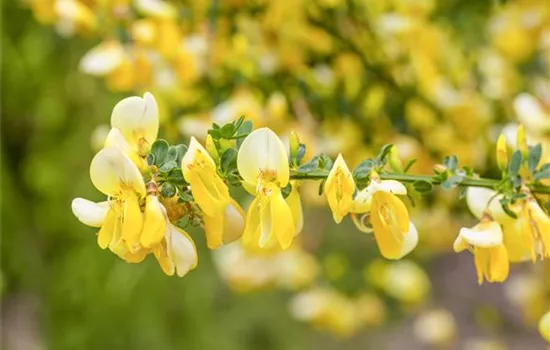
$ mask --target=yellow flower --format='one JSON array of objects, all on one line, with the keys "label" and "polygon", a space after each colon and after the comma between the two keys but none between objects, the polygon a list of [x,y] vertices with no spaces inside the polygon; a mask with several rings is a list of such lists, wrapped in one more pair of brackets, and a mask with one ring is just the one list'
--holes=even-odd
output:
[{"label": "yellow flower", "polygon": [[242,234],[244,230],[244,213],[241,207],[230,197],[228,188],[218,174],[216,164],[206,149],[192,136],[189,146],[189,148],[183,158],[181,166],[184,177],[191,186],[191,191],[196,202],[203,212],[204,227],[207,238],[207,244],[210,249],[217,249],[223,244],[229,243],[239,238]]},{"label": "yellow flower", "polygon": [[457,238],[454,243],[454,248],[455,252],[460,252],[466,249],[470,250],[474,255],[474,260],[479,284],[483,283],[484,279],[490,282],[502,282],[508,277],[509,269],[509,264],[508,253],[503,243],[503,233],[500,225],[486,216],[481,219],[480,223],[472,228],[462,228]]},{"label": "yellow flower", "polygon": [[243,186],[256,195],[247,212],[245,230],[242,241],[247,245],[263,248],[269,245],[274,246],[274,237],[281,248],[285,249],[289,247],[295,234],[296,227],[291,208],[283,197],[281,191],[289,182],[289,169],[288,158],[282,142],[273,131],[267,128],[263,128],[253,131],[243,142],[238,153],[237,164],[239,172],[243,179]]},{"label": "yellow flower", "polygon": [[188,272],[196,267],[198,263],[196,248],[193,241],[187,233],[172,224],[166,219],[166,227],[165,234],[162,241],[153,248],[153,252],[164,273],[171,276],[175,273],[180,277],[185,276]]},{"label": "yellow flower", "polygon": [[135,152],[144,157],[149,151],[151,146],[158,136],[159,122],[158,107],[154,96],[150,93],[146,92],[143,96],[143,98],[136,96],[129,97],[122,100],[114,107],[111,117],[111,126],[120,130],[126,140]]},{"label": "yellow flower", "polygon": [[[413,250],[418,241],[418,234],[416,228],[410,223],[407,209],[405,205],[395,194],[403,195],[407,193],[406,188],[399,181],[389,180],[382,181],[374,177],[369,186],[357,194],[351,209],[355,213],[362,213],[370,210],[370,220],[376,241],[381,255],[388,259],[399,259]],[[362,219],[358,222],[355,218],[354,222],[361,231],[367,231]]]},{"label": "yellow flower", "polygon": [[356,188],[352,175],[341,154],[339,154],[327,178],[324,188],[324,192],[336,223],[340,223],[344,217],[348,214],[352,206],[354,193]]},{"label": "yellow flower", "polygon": [[539,332],[543,338],[544,339],[549,343],[550,343],[550,311],[547,311],[541,318],[538,325]]},{"label": "yellow flower", "polygon": [[528,198],[524,207],[524,214],[525,218],[523,221],[523,226],[524,234],[532,241],[532,255],[534,258],[537,252],[543,257],[550,258],[550,217],[544,211],[533,197]]}]

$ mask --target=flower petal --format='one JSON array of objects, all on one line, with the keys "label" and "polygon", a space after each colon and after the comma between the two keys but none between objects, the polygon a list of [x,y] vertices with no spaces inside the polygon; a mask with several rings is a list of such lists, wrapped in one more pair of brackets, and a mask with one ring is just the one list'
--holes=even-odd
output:
[{"label": "flower petal", "polygon": [[291,192],[286,199],[286,201],[291,211],[295,227],[294,231],[294,235],[298,235],[302,231],[304,222],[303,213],[300,194],[296,183],[293,183]]},{"label": "flower petal", "polygon": [[223,239],[223,243],[226,244],[230,243],[236,240],[242,236],[244,231],[245,221],[245,214],[243,210],[237,202],[231,199],[230,204],[227,205],[224,214],[224,222]]},{"label": "flower petal", "polygon": [[327,200],[333,214],[333,217],[336,223],[340,223],[345,215],[347,215],[352,207],[353,203],[353,197],[356,187],[351,173],[341,154],[339,154],[329,174],[325,183],[324,190]]},{"label": "flower petal", "polygon": [[271,237],[276,237],[282,249],[286,249],[291,245],[295,232],[295,226],[294,221],[290,207],[284,199],[280,190],[278,188],[272,192],[272,197],[270,203],[270,207]]},{"label": "flower petal", "polygon": [[150,248],[161,242],[164,237],[166,229],[166,220],[162,206],[157,196],[151,195],[146,197],[145,213],[144,218],[143,228],[140,239],[140,243],[143,247]]},{"label": "flower petal", "polygon": [[159,127],[159,122],[158,107],[154,97],[151,93],[147,92],[143,96],[143,98],[136,96],[129,97],[122,100],[114,107],[111,117],[111,126],[120,130],[128,142],[136,151],[140,153],[142,140],[143,138],[149,146],[156,140]]},{"label": "flower petal", "polygon": [[102,249],[106,249],[109,245],[113,239],[117,225],[117,221],[119,221],[116,214],[114,210],[109,210],[107,213],[102,226],[98,233],[98,244]]},{"label": "flower petal", "polygon": [[169,246],[169,252],[173,260],[177,275],[181,277],[185,276],[189,271],[197,266],[198,260],[195,244],[186,232],[171,224],[168,224],[169,228],[171,231],[171,238]]},{"label": "flower petal", "polygon": [[498,223],[494,221],[488,222],[482,222],[472,228],[461,228],[459,235],[468,243],[473,246],[483,248],[487,248],[497,246],[503,244],[503,235],[501,227]]},{"label": "flower petal", "polygon": [[93,227],[101,227],[105,220],[107,214],[110,208],[108,201],[100,202],[96,203],[82,198],[75,198],[72,202],[71,206],[73,214],[77,217],[78,220],[86,225]]},{"label": "flower petal", "polygon": [[401,247],[401,252],[399,258],[399,259],[402,258],[410,253],[417,246],[418,242],[418,234],[417,230],[415,226],[411,221],[409,225],[409,230],[405,235],[405,237],[403,243]]},{"label": "flower petal", "polygon": [[90,169],[90,175],[92,182],[97,189],[107,195],[115,197],[120,195],[121,192],[124,191],[122,184],[133,189],[141,196],[145,197],[146,191],[142,175],[136,165],[120,150],[114,147],[109,147],[98,152],[91,162]]},{"label": "flower petal", "polygon": [[124,201],[123,208],[122,231],[121,236],[128,245],[129,251],[134,252],[140,248],[139,243],[143,228],[143,215],[140,209],[140,206],[136,195],[132,194]]},{"label": "flower petal", "polygon": [[256,184],[261,180],[271,182],[276,182],[280,187],[284,187],[288,184],[289,178],[289,171],[288,158],[283,143],[273,131],[267,128],[261,128],[254,131],[246,137],[241,146],[238,153],[237,164],[239,172],[243,179],[250,184]]}]

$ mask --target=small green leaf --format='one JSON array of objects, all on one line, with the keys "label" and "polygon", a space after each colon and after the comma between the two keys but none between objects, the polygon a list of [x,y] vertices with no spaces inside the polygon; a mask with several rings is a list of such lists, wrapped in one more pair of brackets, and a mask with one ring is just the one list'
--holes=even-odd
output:
[{"label": "small green leaf", "polygon": [[182,185],[186,184],[183,174],[180,168],[176,168],[171,170],[167,178],[167,181],[174,184],[178,185]]},{"label": "small green leaf", "polygon": [[455,188],[462,182],[465,177],[462,175],[453,175],[446,180],[441,183],[441,187],[446,190],[449,190]]},{"label": "small green leaf", "polygon": [[287,198],[290,194],[292,189],[290,182],[285,187],[281,189],[281,192],[283,196],[283,198]]},{"label": "small green leaf", "polygon": [[537,167],[540,162],[542,155],[542,147],[540,143],[533,147],[530,147],[528,155],[527,164],[528,162],[528,169],[531,174],[535,171]]},{"label": "small green leaf", "polygon": [[333,163],[333,161],[330,157],[324,154],[320,154],[319,157],[319,166],[317,166],[321,169],[329,170],[332,169],[334,161]]},{"label": "small green leaf", "polygon": [[173,161],[167,162],[160,166],[159,171],[162,173],[168,173],[173,169],[178,167],[178,166],[174,159]]},{"label": "small green leaf", "polygon": [[517,219],[517,215],[509,208],[510,200],[507,198],[502,198],[500,201],[501,206],[504,212],[509,216],[515,219]]},{"label": "small green leaf", "polygon": [[243,116],[245,115],[243,115],[239,117],[239,119],[233,122],[234,126],[234,129],[237,130],[238,130],[243,122],[245,117]]},{"label": "small green leaf", "polygon": [[170,146],[166,155],[164,162],[168,163],[173,161],[177,163],[178,152],[176,147],[174,146]]},{"label": "small green leaf", "polygon": [[235,128],[233,124],[231,123],[227,124],[225,124],[221,129],[221,135],[223,138],[230,139],[233,135],[235,131]]},{"label": "small green leaf", "polygon": [[219,129],[209,129],[208,132],[208,134],[212,136],[212,138],[218,140],[222,137],[221,133]]},{"label": "small green leaf", "polygon": [[405,173],[407,173],[410,168],[416,163],[417,159],[412,159],[410,160],[409,160],[405,167],[403,171]]},{"label": "small green leaf", "polygon": [[172,184],[167,182],[163,184],[160,190],[160,195],[165,198],[172,198],[176,193],[176,187]]},{"label": "small green leaf", "polygon": [[299,173],[308,173],[318,169],[319,167],[319,158],[318,156],[314,156],[310,161],[298,167],[296,170]]},{"label": "small green leaf", "polygon": [[539,170],[539,171],[543,172],[542,171],[550,170],[550,163],[546,163],[542,165]]},{"label": "small green leaf", "polygon": [[301,162],[305,154],[306,150],[306,145],[300,143],[296,157],[296,165],[299,165]]},{"label": "small green leaf", "polygon": [[424,180],[418,180],[413,183],[414,190],[415,189],[417,192],[422,193],[427,193],[431,191],[433,187],[432,183],[428,181]]},{"label": "small green leaf", "polygon": [[392,144],[387,144],[383,146],[382,146],[376,160],[383,164],[385,164],[386,158],[387,156],[390,152],[393,146]]},{"label": "small green leaf", "polygon": [[547,170],[537,172],[534,176],[534,179],[537,181],[539,181],[543,179],[547,179],[550,178],[550,169],[545,169]]},{"label": "small green leaf", "polygon": [[236,164],[237,156],[238,153],[237,150],[233,148],[228,148],[222,155],[220,162],[221,168],[224,173],[227,173],[231,168],[235,168]]},{"label": "small green leaf", "polygon": [[374,162],[372,159],[368,159],[363,161],[353,170],[353,177],[356,179],[364,179],[368,178],[374,166]]},{"label": "small green leaf", "polygon": [[447,156],[444,158],[443,165],[452,172],[455,172],[458,166],[458,157],[455,155],[450,155],[452,156]]},{"label": "small green leaf", "polygon": [[512,155],[512,156],[509,163],[508,171],[511,176],[517,176],[521,167],[523,160],[523,156],[521,151],[520,150],[516,150]]},{"label": "small green leaf", "polygon": [[187,151],[187,146],[183,144],[178,144],[180,145],[175,146],[177,152],[177,156],[176,160],[177,164],[181,164],[183,156],[184,156]]},{"label": "small green leaf", "polygon": [[155,162],[155,158],[154,154],[151,153],[147,155],[146,160],[148,165],[150,166],[154,164]]},{"label": "small green leaf", "polygon": [[155,165],[159,166],[164,163],[164,160],[168,152],[169,146],[169,145],[166,141],[162,139],[157,139],[153,144],[151,148],[151,153],[154,157]]}]

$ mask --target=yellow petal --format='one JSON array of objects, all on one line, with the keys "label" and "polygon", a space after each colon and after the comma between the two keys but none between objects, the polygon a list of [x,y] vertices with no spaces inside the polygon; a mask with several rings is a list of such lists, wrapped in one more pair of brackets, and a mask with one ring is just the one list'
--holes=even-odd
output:
[{"label": "yellow petal", "polygon": [[143,217],[137,197],[132,194],[124,201],[123,208],[122,231],[122,239],[124,239],[128,245],[129,250],[133,252],[138,249],[143,227]]},{"label": "yellow petal", "polygon": [[195,244],[186,232],[169,223],[168,228],[171,232],[170,237],[169,252],[174,263],[176,274],[180,277],[185,276],[189,271],[197,266],[198,260]]},{"label": "yellow petal", "polygon": [[512,222],[502,226],[503,232],[503,242],[508,252],[509,258],[511,262],[520,262],[532,259],[537,259],[534,250],[534,244],[532,236],[527,232],[523,232],[524,222],[529,219],[521,217]]},{"label": "yellow petal", "polygon": [[177,11],[175,7],[169,2],[160,0],[136,0],[135,3],[136,9],[142,14],[148,17],[156,18],[169,19],[174,19],[177,15]]},{"label": "yellow petal", "polygon": [[239,238],[243,235],[245,223],[245,214],[243,210],[239,204],[231,198],[230,203],[226,207],[224,214],[224,220],[223,243],[226,244],[231,243]]},{"label": "yellow petal", "polygon": [[373,233],[373,228],[371,224],[370,223],[370,215],[369,213],[365,214],[356,214],[352,213],[351,216],[352,221],[358,230],[365,233]]},{"label": "yellow petal", "polygon": [[205,215],[213,217],[220,213],[229,200],[229,194],[227,186],[217,176],[217,174],[197,169],[197,171],[192,173],[187,176],[188,181],[191,185],[191,190],[193,197]]},{"label": "yellow petal", "polygon": [[348,168],[341,154],[339,154],[327,178],[324,188],[324,192],[336,223],[340,223],[344,216],[348,214],[353,204],[353,196],[356,187],[351,173]]},{"label": "yellow petal", "polygon": [[162,240],[158,245],[154,246],[153,251],[154,255],[158,262],[162,270],[166,275],[171,276],[175,273],[175,266],[173,261],[169,254],[167,245],[166,240]]},{"label": "yellow petal", "polygon": [[542,245],[542,252],[544,256],[550,258],[550,216],[548,216],[540,206],[534,199],[528,201],[527,206],[530,214],[532,231],[536,236]]},{"label": "yellow petal", "polygon": [[155,99],[152,94],[146,92],[143,96],[143,98],[136,96],[129,97],[122,100],[114,107],[111,117],[111,126],[120,130],[124,136],[127,142],[131,145],[134,150],[142,155],[144,150],[149,150],[146,148],[153,144],[157,137],[159,126],[159,122],[158,107]]},{"label": "yellow petal", "polygon": [[214,161],[207,150],[192,136],[190,140],[189,146],[187,151],[182,159],[182,170],[184,173],[190,171],[196,162],[200,162],[205,163],[201,166],[211,169],[216,169],[216,165]]},{"label": "yellow petal", "polygon": [[371,209],[373,192],[369,191],[368,187],[356,193],[356,195],[353,200],[353,203],[350,209],[350,213],[360,214],[369,212]]},{"label": "yellow petal", "polygon": [[214,216],[203,215],[204,228],[207,240],[207,247],[212,250],[220,248],[223,243],[224,220],[220,217],[224,214],[220,213],[218,215]]},{"label": "yellow petal", "polygon": [[261,128],[254,131],[246,137],[241,146],[238,153],[237,164],[239,172],[243,179],[250,184],[256,184],[260,181],[275,182],[281,187],[285,187],[288,183],[289,179],[289,172],[288,157],[282,142],[274,132],[267,128]]},{"label": "yellow petal", "polygon": [[509,272],[509,260],[507,251],[504,245],[500,245],[500,246],[489,248],[490,252],[490,259],[489,264],[490,268],[489,275],[489,282],[503,282],[507,279]]},{"label": "yellow petal", "polygon": [[142,169],[146,166],[145,160],[136,153],[130,144],[129,144],[120,130],[116,128],[111,128],[105,140],[104,145],[105,148],[110,147],[114,147],[119,149],[126,155],[134,162],[138,168]]},{"label": "yellow petal", "polygon": [[166,220],[162,206],[159,201],[157,196],[150,195],[146,197],[146,200],[143,229],[140,239],[140,244],[144,247],[149,248],[161,242],[164,237],[166,229]]},{"label": "yellow petal", "polygon": [[459,233],[462,238],[471,245],[476,247],[485,248],[494,247],[503,244],[503,236],[501,226],[497,222],[493,221],[488,222],[482,222],[472,228],[461,228],[460,233]]},{"label": "yellow petal", "polygon": [[298,188],[298,185],[294,182],[292,185],[292,189],[290,193],[286,199],[286,201],[291,211],[294,222],[294,235],[298,235],[302,230],[304,221],[303,217],[303,213],[300,195]]},{"label": "yellow petal", "polygon": [[269,236],[276,237],[282,249],[286,249],[291,245],[295,231],[295,226],[294,221],[290,207],[284,199],[280,190],[278,188],[272,192],[270,203],[271,208],[270,213],[271,232]]},{"label": "yellow petal", "polygon": [[141,249],[134,253],[128,252],[123,256],[124,260],[129,263],[138,263],[142,262],[145,258],[151,251],[150,249]]},{"label": "yellow petal", "polygon": [[400,259],[407,255],[414,250],[418,243],[418,234],[417,230],[415,226],[412,222],[410,222],[409,227],[409,231],[405,234],[405,238],[401,247],[401,251],[400,256],[397,258]]},{"label": "yellow petal", "polygon": [[94,227],[101,227],[105,220],[107,214],[110,208],[109,201],[100,202],[96,203],[82,198],[75,198],[72,202],[71,206],[73,214],[77,217],[78,220],[86,225]]},{"label": "yellow petal", "polygon": [[406,207],[396,196],[390,193],[379,191],[374,194],[372,203],[371,220],[373,227],[376,241],[382,256],[388,259],[399,259],[401,255],[401,251],[405,236],[410,228],[410,224]]},{"label": "yellow petal", "polygon": [[245,228],[243,235],[243,245],[250,247],[257,247],[260,237],[261,230],[260,225],[260,200],[257,196],[252,202],[249,207],[246,215]]},{"label": "yellow petal", "polygon": [[98,233],[98,244],[102,249],[106,249],[109,245],[113,238],[115,230],[116,222],[117,219],[116,214],[113,210],[109,210],[106,215],[104,222],[102,226]]},{"label": "yellow petal", "polygon": [[108,147],[97,153],[93,159],[90,166],[90,175],[92,182],[96,188],[105,194],[116,198],[126,188],[131,188],[141,196],[144,197],[146,193],[145,185],[141,173],[134,163],[120,150],[114,147]]},{"label": "yellow petal", "polygon": [[487,248],[482,248],[474,247],[474,261],[476,272],[478,279],[478,284],[481,285],[486,277],[488,280],[488,272],[490,268],[489,265],[490,260],[489,249]]}]

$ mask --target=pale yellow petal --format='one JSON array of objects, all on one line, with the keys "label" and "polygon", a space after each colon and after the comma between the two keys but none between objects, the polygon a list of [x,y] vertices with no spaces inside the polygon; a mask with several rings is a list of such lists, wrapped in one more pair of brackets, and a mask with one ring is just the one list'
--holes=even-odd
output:
[{"label": "pale yellow petal", "polygon": [[341,154],[339,154],[326,180],[324,188],[325,196],[333,214],[333,217],[336,223],[340,223],[344,216],[348,214],[353,205],[353,197],[356,187],[352,175]]},{"label": "pale yellow petal", "polygon": [[158,262],[162,270],[166,275],[171,276],[175,273],[175,265],[169,254],[167,245],[166,240],[162,240],[158,245],[154,246],[153,251],[154,255]]},{"label": "pale yellow petal", "polygon": [[140,243],[143,247],[150,248],[155,245],[160,243],[164,237],[166,229],[166,220],[162,206],[157,196],[149,195],[146,199],[143,228],[140,239]]},{"label": "pale yellow petal", "polygon": [[151,145],[156,140],[159,127],[159,122],[158,107],[155,99],[152,94],[146,92],[143,96],[143,98],[136,96],[129,97],[122,100],[114,107],[111,117],[111,126],[120,130],[125,138],[135,151],[141,150],[141,143],[145,142]]},{"label": "pale yellow petal", "polygon": [[409,230],[405,235],[405,237],[403,243],[401,247],[401,252],[399,258],[399,259],[402,258],[407,255],[414,250],[418,243],[418,234],[417,230],[415,226],[411,221],[409,225]]},{"label": "pale yellow petal", "polygon": [[549,343],[550,343],[550,311],[547,311],[541,318],[538,324],[538,328],[539,332],[543,338],[544,339]]},{"label": "pale yellow petal", "polygon": [[271,130],[267,128],[261,128],[254,131],[246,137],[241,146],[238,153],[237,164],[239,172],[245,182],[252,184],[257,184],[259,180],[270,182],[276,182],[280,187],[284,187],[288,184],[289,178],[289,172],[288,157],[284,145],[277,135]]},{"label": "pale yellow petal", "polygon": [[290,208],[294,222],[295,229],[294,230],[294,235],[298,235],[302,231],[304,222],[303,213],[300,195],[299,191],[297,187],[297,183],[292,185],[292,190],[286,200],[287,203]]},{"label": "pale yellow petal", "polygon": [[250,247],[257,247],[259,241],[261,228],[260,227],[260,221],[261,223],[260,214],[260,201],[257,196],[252,202],[249,207],[246,215],[245,228],[243,235],[243,245]]},{"label": "pale yellow petal", "polygon": [[184,173],[192,170],[192,167],[198,158],[202,162],[206,163],[205,165],[212,169],[216,169],[216,164],[206,149],[192,136],[190,140],[189,146],[187,151],[182,159],[182,170]]},{"label": "pale yellow petal", "polygon": [[203,223],[207,241],[207,247],[212,250],[220,248],[223,242],[224,221],[222,217],[222,213],[217,214],[219,215],[213,216],[203,215]]},{"label": "pale yellow petal", "polygon": [[195,245],[193,241],[186,232],[171,224],[168,224],[169,228],[171,231],[171,239],[169,247],[169,252],[174,263],[176,274],[180,277],[185,276],[188,272],[196,267],[198,262],[198,258]]},{"label": "pale yellow petal", "polygon": [[462,238],[471,245],[477,247],[483,248],[487,248],[497,246],[503,244],[503,236],[501,227],[498,223],[494,221],[488,222],[483,222],[470,229],[471,228],[462,228],[459,233]]},{"label": "pale yellow petal", "polygon": [[109,245],[113,238],[116,227],[117,218],[116,214],[113,210],[109,210],[106,215],[104,222],[102,226],[98,233],[98,244],[102,249],[106,249]]},{"label": "pale yellow petal", "polygon": [[489,282],[503,282],[507,279],[509,272],[509,260],[507,251],[504,245],[498,245],[500,246],[490,248],[490,259],[489,263],[490,267],[489,276]]},{"label": "pale yellow petal", "polygon": [[75,198],[72,202],[71,206],[73,214],[77,217],[78,220],[86,225],[93,227],[101,227],[105,220],[107,214],[110,208],[108,201],[100,202],[96,203],[82,198]]},{"label": "pale yellow petal", "polygon": [[120,150],[114,147],[108,147],[97,153],[93,159],[90,166],[90,175],[92,182],[97,189],[107,195],[115,197],[120,195],[124,188],[131,188],[141,196],[145,197],[146,191],[144,181],[142,176],[136,165]]},{"label": "pale yellow petal", "polygon": [[223,243],[226,244],[230,243],[238,239],[243,235],[245,224],[245,214],[243,210],[239,204],[235,201],[232,198],[230,202],[226,207],[224,214],[224,224],[223,239]]}]

